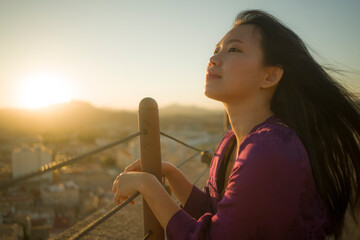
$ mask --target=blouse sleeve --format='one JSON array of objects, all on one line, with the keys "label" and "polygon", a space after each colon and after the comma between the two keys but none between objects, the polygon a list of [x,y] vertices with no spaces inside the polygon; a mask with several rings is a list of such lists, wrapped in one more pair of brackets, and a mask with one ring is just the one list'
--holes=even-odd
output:
[{"label": "blouse sleeve", "polygon": [[207,212],[214,213],[214,209],[212,207],[212,198],[209,193],[209,189],[206,185],[202,191],[194,185],[193,186],[193,187],[190,195],[183,208],[186,212],[194,218],[196,219],[200,218],[203,214]]},{"label": "blouse sleeve", "polygon": [[[166,229],[168,240],[217,239],[284,239],[284,229],[290,229],[289,225],[295,218],[299,210],[299,202],[303,177],[304,159],[291,137],[270,131],[252,133],[241,144],[239,157],[235,162],[223,197],[214,212],[208,211],[197,219],[191,216],[183,209],[176,212],[170,220]],[[202,205],[198,202],[197,206]]]}]

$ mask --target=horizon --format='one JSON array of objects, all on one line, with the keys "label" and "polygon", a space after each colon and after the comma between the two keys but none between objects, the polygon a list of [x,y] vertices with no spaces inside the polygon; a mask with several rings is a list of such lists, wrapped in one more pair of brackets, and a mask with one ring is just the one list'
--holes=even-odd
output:
[{"label": "horizon", "polygon": [[[32,108],[10,107],[1,107],[0,105],[0,110],[12,110],[23,111],[36,112],[40,112],[45,110],[54,108],[60,105],[68,105],[80,103],[81,104],[87,104],[96,109],[106,110],[111,111],[130,111],[128,112],[138,111],[138,108],[113,108],[105,106],[97,106],[97,105],[87,101],[74,99],[73,100],[66,102],[62,102],[56,103],[46,106],[39,108]],[[168,108],[172,107],[191,108],[195,108],[204,110],[209,111],[223,111],[224,109],[223,107],[213,108],[205,107],[194,104],[187,104],[177,103],[175,102],[173,103],[166,104],[162,106],[158,106],[159,110]]]}]

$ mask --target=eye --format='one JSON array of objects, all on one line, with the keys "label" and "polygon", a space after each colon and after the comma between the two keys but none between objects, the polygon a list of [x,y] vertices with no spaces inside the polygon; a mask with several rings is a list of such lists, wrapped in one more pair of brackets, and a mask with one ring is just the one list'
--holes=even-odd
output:
[{"label": "eye", "polygon": [[233,48],[229,48],[228,52],[240,52],[242,51],[236,48],[232,47]]},{"label": "eye", "polygon": [[215,49],[213,54],[215,55],[216,54],[220,51],[220,48],[219,47]]}]

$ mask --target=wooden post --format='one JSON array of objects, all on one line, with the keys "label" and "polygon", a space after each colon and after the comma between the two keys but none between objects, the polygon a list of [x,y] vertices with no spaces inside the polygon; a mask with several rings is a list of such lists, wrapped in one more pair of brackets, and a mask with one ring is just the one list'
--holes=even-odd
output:
[{"label": "wooden post", "polygon": [[[139,129],[140,131],[144,130],[148,131],[144,134],[140,135],[140,150],[142,171],[150,173],[156,176],[161,183],[161,161],[160,138],[160,134],[159,117],[158,108],[157,104],[155,100],[151,98],[144,98],[139,105]],[[151,210],[145,200],[143,201],[144,236],[150,231],[153,232],[148,239],[157,240],[164,240],[164,231],[160,224],[153,214]]]}]

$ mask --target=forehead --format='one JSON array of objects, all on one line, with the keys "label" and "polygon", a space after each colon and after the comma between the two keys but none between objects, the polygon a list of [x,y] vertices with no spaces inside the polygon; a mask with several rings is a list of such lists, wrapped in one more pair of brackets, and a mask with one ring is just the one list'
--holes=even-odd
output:
[{"label": "forehead", "polygon": [[247,45],[259,45],[261,36],[259,31],[258,30],[255,25],[251,24],[244,24],[233,27],[222,39],[221,39],[217,45],[218,46],[220,46],[227,42],[227,41],[235,39],[240,41]]}]

